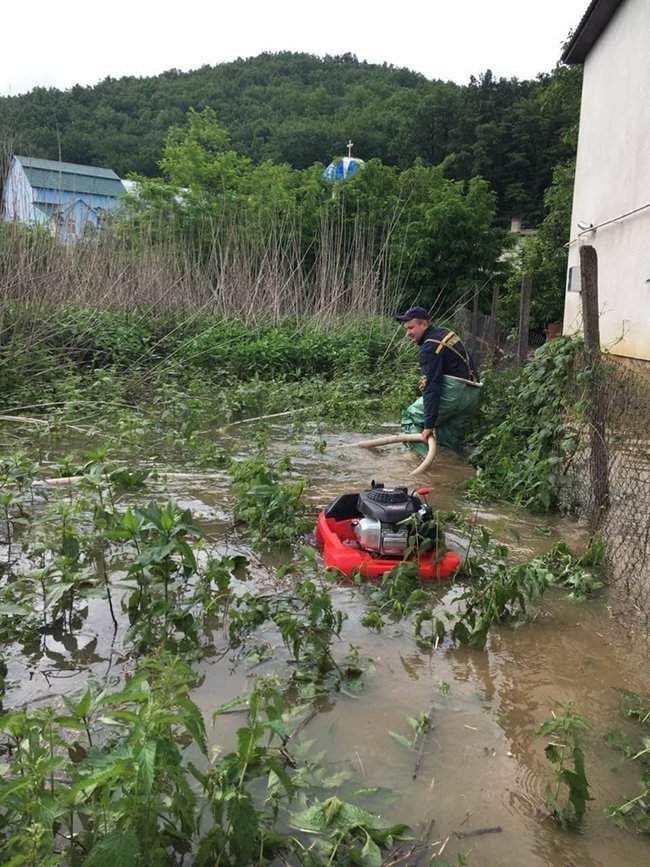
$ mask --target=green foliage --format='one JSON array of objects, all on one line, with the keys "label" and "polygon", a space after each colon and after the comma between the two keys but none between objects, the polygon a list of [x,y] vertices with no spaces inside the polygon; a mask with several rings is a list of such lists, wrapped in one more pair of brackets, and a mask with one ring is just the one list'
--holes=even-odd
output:
[{"label": "green foliage", "polygon": [[[549,741],[545,748],[545,755],[554,768],[555,782],[547,788],[547,807],[551,816],[563,829],[579,830],[582,825],[588,801],[590,800],[589,787],[585,772],[584,754],[581,743],[581,734],[591,728],[589,722],[574,710],[572,705],[560,706],[561,713],[542,724],[537,733],[541,737],[546,737]],[[566,802],[561,798],[562,789],[566,789]]]},{"label": "green foliage", "polygon": [[[287,750],[286,704],[275,680],[259,680],[247,698],[247,719],[237,732],[235,750],[210,758],[202,713],[188,696],[197,676],[181,658],[165,655],[142,660],[139,670],[119,693],[93,687],[80,696],[66,700],[67,715],[57,715],[51,709],[13,712],[0,717],[0,729],[11,752],[11,763],[2,767],[0,847],[4,864],[21,865],[89,864],[98,867],[105,865],[167,865],[177,863],[176,856],[192,854],[196,865],[220,864],[230,867],[247,867],[250,863],[271,864],[279,853],[293,853],[298,865],[322,867],[326,864],[377,863],[373,859],[405,831],[405,826],[390,826],[359,807],[331,798],[323,803],[325,825],[319,826],[319,803],[295,817],[296,825],[307,833],[318,831],[321,856],[311,855],[298,838],[278,832],[275,828],[279,810],[286,812],[295,797],[304,770]],[[354,860],[362,849],[365,860]],[[260,786],[267,794],[259,799]],[[225,708],[215,711],[216,720]]]},{"label": "green foliage", "polygon": [[30,459],[25,452],[20,450],[4,456],[0,461],[0,524],[4,531],[3,543],[6,547],[8,566],[12,563],[13,551],[12,547],[17,530],[28,522],[26,515],[28,506],[33,505],[33,496],[31,487],[37,466]]},{"label": "green foliage", "polygon": [[488,380],[479,423],[480,429],[475,435],[476,446],[471,458],[478,470],[468,486],[473,497],[505,499],[539,511],[547,511],[556,506],[562,472],[574,454],[578,444],[577,426],[585,409],[584,398],[580,397],[581,376],[576,369],[583,342],[577,337],[563,337],[546,344],[537,351],[533,360],[516,373],[495,374]]},{"label": "green foliage", "polygon": [[[471,283],[483,283],[486,275],[499,269],[498,261],[504,245],[503,233],[495,228],[496,197],[484,180],[476,178],[463,182],[448,179],[441,167],[430,167],[420,161],[400,173],[376,160],[371,160],[363,171],[338,191],[337,201],[347,221],[359,221],[360,214],[379,236],[386,232],[387,218],[391,224],[389,240],[391,261],[396,263],[401,281],[408,285],[403,303],[412,303],[415,299],[424,306],[438,305],[444,309]],[[401,289],[401,284],[394,279],[390,284]]]},{"label": "green foliage", "polygon": [[[346,616],[334,606],[328,584],[316,575],[314,577],[300,577],[289,592],[275,591],[271,594],[247,593],[237,598],[232,605],[229,614],[229,635],[232,646],[243,652],[259,628],[270,622],[277,628],[285,648],[291,654],[290,663],[295,667],[294,680],[321,685],[325,682],[338,686],[344,681],[358,681],[361,670],[355,657],[341,667],[333,655],[332,642],[339,637]],[[302,573],[309,572],[314,564],[307,561],[298,567]]]},{"label": "green foliage", "polygon": [[397,732],[389,731],[389,735],[400,744],[410,750],[414,749],[420,738],[428,732],[431,726],[431,720],[430,713],[422,712],[416,717],[408,717],[407,722],[413,732],[413,736],[410,740]]},{"label": "green foliage", "polygon": [[608,813],[615,823],[622,827],[644,834],[650,833],[650,700],[631,690],[622,690],[622,712],[625,718],[635,726],[631,733],[617,732],[608,733],[607,739],[610,746],[623,752],[627,761],[635,762],[640,774],[640,792],[635,796],[618,805],[609,807]]},{"label": "green foliage", "polygon": [[300,480],[291,482],[283,481],[291,467],[289,458],[282,458],[275,467],[268,463],[263,449],[255,456],[246,460],[232,462],[233,490],[236,500],[234,511],[235,519],[243,523],[258,542],[268,545],[291,542],[301,533],[306,531],[311,524],[304,519],[305,506],[303,499],[304,482]]},{"label": "green foliage", "polygon": [[194,142],[219,153],[230,147],[258,164],[268,160],[302,169],[339,155],[350,134],[355,142],[355,153],[367,159],[375,157],[390,165],[411,166],[418,158],[433,166],[444,162],[451,177],[465,180],[478,175],[487,179],[499,197],[499,211],[505,221],[518,214],[534,225],[540,218],[543,191],[549,184],[553,166],[571,157],[576,143],[572,134],[578,121],[581,69],[561,67],[532,81],[497,78],[488,70],[464,86],[426,78],[407,69],[358,61],[354,55],[320,58],[300,53],[280,52],[183,73],[173,69],[155,77],[107,79],[92,87],[75,86],[66,91],[38,88],[22,96],[0,98],[0,127],[12,130],[17,152],[54,159],[109,166],[123,176],[133,171],[155,176],[168,128],[180,126],[190,105],[199,113],[208,106],[229,134],[207,135],[196,118]]},{"label": "green foliage", "polygon": [[[147,403],[156,406],[158,422],[188,427],[187,434],[208,403],[214,417],[214,406],[223,406],[223,420],[241,417],[243,410],[280,411],[299,402],[324,417],[333,412],[358,413],[359,407],[385,394],[386,403],[405,398],[416,379],[417,367],[404,341],[395,339],[396,327],[385,320],[368,318],[335,322],[328,327],[314,319],[286,320],[280,325],[256,324],[210,315],[151,315],[146,311],[72,309],[42,312],[37,315],[16,309],[5,312],[5,325],[10,336],[0,349],[0,388],[9,408],[47,401],[61,402],[60,414],[69,416],[76,407],[86,416],[102,402],[105,410],[120,405],[120,422],[128,417],[123,405],[140,402],[142,411]],[[30,361],[12,368],[17,356]],[[351,391],[357,395],[356,401],[349,400]]]},{"label": "green foliage", "polygon": [[544,214],[536,236],[526,241],[519,249],[516,264],[508,280],[505,293],[500,302],[500,315],[509,326],[516,325],[522,273],[526,272],[532,277],[533,291],[530,310],[531,327],[540,331],[550,322],[562,320],[568,255],[566,245],[569,241],[575,167],[574,149],[577,145],[578,111],[570,118],[571,106],[578,106],[580,102],[582,79],[580,68],[558,67],[548,87],[539,95],[540,104],[550,117],[557,112],[564,113],[567,123],[562,134],[562,143],[568,150],[563,156],[558,153],[552,168],[552,177],[545,181],[543,194]]},{"label": "green foliage", "polygon": [[508,279],[505,293],[500,302],[500,318],[510,326],[517,322],[523,272],[531,275],[533,288],[530,309],[530,328],[540,331],[550,322],[562,320],[563,314],[568,257],[567,244],[569,240],[575,169],[575,158],[554,166],[552,180],[544,195],[545,216],[536,235],[530,239],[525,239],[515,254],[515,265]]},{"label": "green foliage", "polygon": [[361,622],[368,628],[381,631],[387,617],[396,620],[412,616],[415,637],[419,644],[430,648],[448,640],[480,649],[485,647],[490,629],[496,625],[520,623],[528,619],[535,604],[552,587],[563,588],[573,599],[585,599],[602,586],[591,570],[596,559],[597,542],[582,557],[577,557],[564,545],[558,544],[546,554],[522,563],[510,563],[508,547],[494,540],[487,528],[468,525],[457,515],[445,515],[445,523],[468,535],[471,553],[466,557],[456,577],[459,584],[452,609],[443,608],[436,593],[420,579],[416,563],[405,562],[384,575],[378,587],[362,585],[369,602],[369,607]]},{"label": "green foliage", "polygon": [[559,543],[552,548],[542,559],[552,573],[554,583],[568,591],[569,597],[578,600],[584,600],[603,587],[603,582],[596,576],[601,565],[602,551],[602,540],[596,537],[583,555],[576,557],[565,544]]},{"label": "green foliage", "polygon": [[117,229],[122,234],[137,239],[144,228],[162,240],[177,236],[190,243],[199,256],[213,256],[215,249],[227,249],[235,225],[237,241],[257,263],[267,257],[270,245],[280,245],[288,257],[298,254],[297,267],[311,269],[319,249],[325,249],[333,233],[347,249],[358,248],[362,237],[374,259],[383,248],[388,260],[386,280],[391,288],[399,288],[406,278],[410,302],[416,295],[420,303],[431,304],[436,296],[446,305],[471,281],[482,282],[496,267],[503,247],[503,234],[495,228],[496,198],[486,181],[473,177],[465,181],[448,179],[441,167],[426,166],[421,160],[401,172],[373,158],[362,171],[333,194],[320,178],[320,166],[301,171],[266,161],[258,164],[227,148],[227,136],[212,110],[189,111],[186,129],[170,129],[161,166],[166,177],[162,180],[142,180],[138,196],[130,198]]},{"label": "green foliage", "polygon": [[[60,474],[75,472],[75,488],[43,509],[25,511],[20,537],[21,573],[13,574],[14,560],[7,565],[10,579],[1,586],[0,625],[3,641],[35,641],[43,630],[55,629],[72,640],[86,617],[88,600],[104,596],[128,656],[150,651],[117,692],[110,682],[90,682],[79,692],[62,696],[62,707],[0,713],[0,748],[9,760],[0,769],[0,860],[12,865],[169,865],[188,857],[197,864],[245,867],[252,862],[271,865],[281,854],[306,867],[373,862],[399,832],[347,801],[344,810],[358,818],[348,827],[334,821],[313,846],[305,846],[302,837],[281,832],[299,792],[301,808],[320,790],[341,786],[347,773],[327,774],[315,758],[304,762],[289,752],[292,719],[309,708],[309,703],[293,707],[290,700],[312,702],[332,688],[360,686],[363,663],[355,647],[339,662],[332,651],[345,617],[331,599],[329,581],[318,575],[314,550],[306,548],[302,559],[281,571],[290,589],[268,595],[236,592],[232,581],[248,564],[243,556],[200,557],[204,541],[190,513],[172,502],[135,505],[131,498],[140,493],[148,474],[112,463],[103,449],[78,460],[69,455],[57,469]],[[260,681],[237,705],[247,704],[247,717],[230,752],[210,751],[202,713],[189,696],[200,678],[191,663],[213,653],[214,631],[224,626],[228,616],[229,650],[240,655],[264,623],[277,630],[291,658],[291,700],[279,679]],[[3,487],[22,505],[33,505],[37,468],[24,453],[15,453],[2,463]],[[112,595],[123,593],[121,612]]]},{"label": "green foliage", "polygon": [[199,538],[200,532],[194,524],[189,510],[180,510],[171,500],[163,508],[153,501],[143,508],[128,509],[109,533],[110,539],[131,543],[137,556],[129,566],[124,584],[134,587],[128,599],[129,616],[132,623],[132,635],[138,637],[138,644],[141,650],[173,642],[178,631],[186,634],[188,638],[194,638],[194,619],[191,612],[194,602],[189,593],[189,581],[198,571],[196,557],[190,542]]},{"label": "green foliage", "polygon": [[[201,713],[187,695],[194,676],[188,667],[178,659],[162,658],[143,662],[142,668],[121,693],[87,692],[77,702],[67,701],[68,716],[56,717],[50,709],[6,714],[0,721],[0,727],[12,744],[13,759],[0,790],[0,801],[3,807],[2,852],[15,859],[14,864],[58,863],[67,858],[71,864],[85,851],[91,864],[101,864],[120,853],[128,859],[122,863],[167,864],[167,850],[175,839],[191,838],[196,799],[188,783],[186,763],[176,737],[184,730],[201,750],[207,749]],[[25,838],[23,828],[37,827],[41,830],[31,841]],[[68,738],[81,730],[88,737],[85,745]]]},{"label": "green foliage", "polygon": [[401,838],[408,827],[404,825],[390,825],[376,816],[352,804],[347,803],[334,796],[317,803],[301,812],[291,816],[292,827],[311,834],[326,834],[329,838],[326,844],[319,847],[321,856],[328,859],[327,864],[356,865],[363,867],[380,867],[383,863],[382,850],[391,847],[395,839]]},{"label": "green foliage", "polygon": [[378,585],[370,584],[360,581],[370,605],[362,620],[364,626],[379,631],[383,628],[386,617],[395,620],[399,620],[421,607],[423,601],[428,601],[431,593],[423,588],[423,583],[419,575],[419,569],[417,563],[405,561],[388,572],[384,573]]}]

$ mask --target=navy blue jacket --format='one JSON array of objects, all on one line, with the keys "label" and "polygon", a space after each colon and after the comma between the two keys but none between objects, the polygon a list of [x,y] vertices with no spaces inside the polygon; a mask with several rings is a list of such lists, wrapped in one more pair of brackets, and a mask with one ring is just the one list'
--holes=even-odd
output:
[{"label": "navy blue jacket", "polygon": [[433,429],[437,421],[444,374],[474,381],[476,377],[471,358],[460,339],[449,328],[430,326],[420,340],[419,361],[422,373],[421,387],[424,404],[425,429]]}]

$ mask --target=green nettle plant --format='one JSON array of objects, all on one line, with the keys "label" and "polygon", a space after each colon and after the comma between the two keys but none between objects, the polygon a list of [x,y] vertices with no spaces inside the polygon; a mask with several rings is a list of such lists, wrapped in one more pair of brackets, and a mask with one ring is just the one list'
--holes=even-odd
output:
[{"label": "green nettle plant", "polygon": [[66,715],[57,715],[53,709],[5,714],[0,720],[0,728],[6,735],[10,759],[0,791],[3,814],[0,851],[4,854],[4,863],[13,865],[68,864],[169,864],[168,851],[176,842],[188,846],[192,839],[196,798],[189,784],[183,751],[178,739],[184,733],[203,752],[207,751],[202,715],[187,695],[195,676],[183,661],[163,656],[157,660],[145,660],[140,671],[119,694],[89,689],[78,699],[65,701]]},{"label": "green nettle plant", "polygon": [[579,426],[586,407],[585,397],[580,392],[588,374],[576,372],[576,362],[582,348],[582,339],[577,337],[562,337],[544,345],[530,362],[515,375],[494,373],[489,378],[478,431],[474,436],[476,443],[471,459],[478,469],[468,487],[471,497],[503,499],[546,512],[556,506],[562,473],[575,453],[579,442]]},{"label": "green nettle plant", "polygon": [[[247,593],[237,598],[231,605],[229,611],[229,635],[231,646],[241,654],[248,649],[255,632],[264,624],[272,623],[278,631],[285,647],[291,655],[290,662],[294,668],[294,681],[336,686],[347,680],[356,680],[362,672],[354,660],[339,664],[333,654],[332,643],[339,637],[346,615],[334,606],[327,582],[315,577],[300,577],[286,593],[276,589],[267,594]],[[307,562],[299,568],[306,573],[312,564]]]},{"label": "green nettle plant", "polygon": [[384,862],[383,851],[392,847],[395,841],[401,839],[408,829],[406,825],[389,823],[358,807],[333,796],[291,816],[291,826],[308,834],[318,835],[309,849],[304,848],[305,859],[304,863],[315,867],[331,865],[370,867],[380,867]]},{"label": "green nettle plant", "polygon": [[[277,831],[281,812],[286,826],[289,808],[308,777],[287,748],[291,733],[288,726],[286,701],[276,679],[260,679],[246,699],[239,698],[215,711],[215,719],[235,704],[247,703],[246,723],[238,730],[234,751],[210,754],[203,716],[188,694],[197,676],[182,659],[164,654],[143,660],[140,669],[119,693],[92,686],[77,698],[66,698],[64,715],[52,709],[5,714],[0,721],[10,762],[4,766],[0,792],[0,852],[7,867],[53,865],[152,867],[180,864],[187,855],[195,865],[230,867],[270,864],[283,854],[308,867],[382,863],[378,858],[407,829],[402,825],[391,826],[362,809],[335,798],[316,803],[290,818],[302,837]],[[318,839],[306,844],[304,835],[318,834]]]},{"label": "green nettle plant", "polygon": [[481,649],[485,646],[491,626],[520,623],[529,619],[536,603],[552,587],[563,588],[573,599],[585,599],[603,585],[591,571],[599,565],[602,549],[600,540],[596,539],[586,553],[579,558],[575,557],[565,545],[559,544],[544,555],[519,564],[510,562],[508,547],[495,541],[487,529],[472,527],[460,515],[449,514],[435,517],[440,529],[446,523],[468,534],[473,553],[465,558],[456,577],[458,591],[451,609],[443,608],[433,586],[421,581],[416,563],[403,562],[384,575],[379,586],[360,581],[358,585],[370,603],[361,623],[369,628],[380,632],[387,618],[394,621],[412,616],[416,641],[422,646],[431,648],[446,640]]},{"label": "green nettle plant", "polygon": [[650,700],[633,691],[623,690],[622,710],[625,717],[634,727],[632,734],[615,731],[608,734],[607,741],[614,748],[624,753],[626,760],[635,763],[640,775],[640,791],[633,797],[620,804],[609,807],[608,814],[619,826],[644,834],[650,833]]},{"label": "green nettle plant", "polygon": [[0,461],[0,525],[3,529],[4,539],[0,540],[6,547],[6,567],[10,570],[15,550],[14,543],[16,534],[20,527],[29,525],[28,507],[32,507],[34,502],[32,483],[38,466],[22,451],[17,451],[3,457]]},{"label": "green nettle plant", "polygon": [[291,467],[289,458],[281,458],[274,467],[267,460],[263,446],[256,456],[240,462],[234,461],[230,464],[233,478],[233,489],[236,499],[234,511],[235,519],[245,525],[248,531],[258,543],[269,545],[292,542],[300,533],[306,532],[311,523],[304,518],[305,506],[303,498],[304,480],[289,482],[284,480]]},{"label": "green nettle plant", "polygon": [[127,606],[132,625],[131,633],[140,649],[174,644],[178,633],[182,633],[188,641],[196,643],[197,639],[192,611],[194,604],[190,591],[190,582],[198,571],[196,558],[191,543],[201,536],[200,529],[194,524],[190,510],[181,510],[171,500],[163,507],[153,501],[143,508],[128,509],[122,517],[121,523],[110,532],[111,539],[131,542],[137,556],[129,566],[125,583],[133,588],[128,597]]},{"label": "green nettle plant", "polygon": [[572,704],[560,706],[561,713],[542,724],[537,733],[538,737],[545,737],[549,739],[544,751],[554,770],[554,782],[547,787],[546,803],[550,816],[564,829],[577,830],[581,828],[590,796],[581,741],[582,734],[591,728],[589,722],[573,708]]}]

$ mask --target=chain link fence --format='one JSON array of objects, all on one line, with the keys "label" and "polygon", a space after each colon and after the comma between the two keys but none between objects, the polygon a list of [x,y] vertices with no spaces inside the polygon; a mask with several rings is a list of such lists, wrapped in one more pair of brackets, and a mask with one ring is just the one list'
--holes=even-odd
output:
[{"label": "chain link fence", "polygon": [[[566,470],[562,496],[563,505],[601,534],[604,544],[607,575],[611,590],[611,604],[618,614],[640,616],[646,628],[650,627],[650,363],[610,356],[604,358],[593,381],[591,396],[593,420],[580,425],[578,450]],[[580,396],[581,386],[576,383],[576,399]]]}]

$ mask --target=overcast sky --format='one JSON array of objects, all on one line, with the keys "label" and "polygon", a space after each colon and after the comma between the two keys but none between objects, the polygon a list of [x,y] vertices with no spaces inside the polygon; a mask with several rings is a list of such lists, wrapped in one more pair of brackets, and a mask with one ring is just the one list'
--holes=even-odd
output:
[{"label": "overcast sky", "polygon": [[19,94],[37,86],[69,87],[76,83],[93,84],[107,76],[150,75],[172,68],[186,70],[270,51],[305,51],[319,55],[352,52],[365,61],[390,63],[419,71],[428,77],[464,82],[489,67],[499,76],[526,78],[554,68],[567,33],[577,25],[588,4],[587,0],[389,0],[357,0],[315,3],[308,0],[203,0],[111,0],[99,4],[90,0],[27,0],[26,4],[5,0],[2,12],[3,36],[0,52],[0,94]]}]

